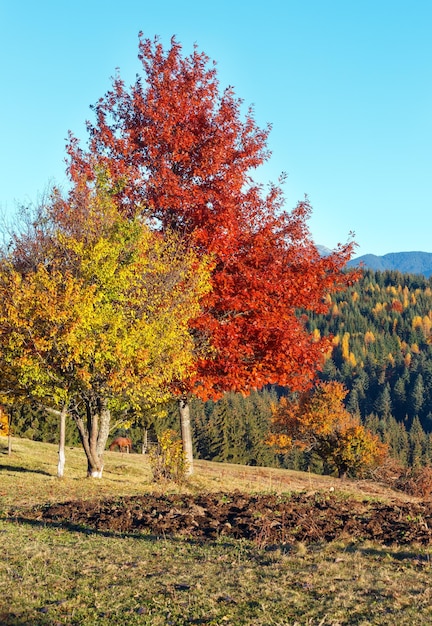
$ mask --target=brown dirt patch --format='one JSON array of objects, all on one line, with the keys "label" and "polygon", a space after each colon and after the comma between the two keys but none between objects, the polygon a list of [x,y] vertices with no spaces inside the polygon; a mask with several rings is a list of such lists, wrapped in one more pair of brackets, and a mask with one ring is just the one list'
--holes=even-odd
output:
[{"label": "brown dirt patch", "polygon": [[10,517],[62,525],[66,527],[125,533],[148,533],[160,536],[181,536],[203,540],[221,537],[242,538],[253,540],[262,545],[302,542],[309,543],[341,539],[350,541],[371,540],[386,544],[432,543],[432,502],[401,502],[383,503],[343,498],[336,494],[322,493],[299,493],[288,496],[272,494],[254,495],[236,492],[231,494],[214,493],[195,495],[159,495],[151,494],[98,501],[74,501],[12,512]]}]

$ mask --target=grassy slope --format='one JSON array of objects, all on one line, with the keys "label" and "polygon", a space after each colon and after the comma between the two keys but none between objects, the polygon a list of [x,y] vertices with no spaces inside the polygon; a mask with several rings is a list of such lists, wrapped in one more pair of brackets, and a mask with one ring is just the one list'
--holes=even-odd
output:
[{"label": "grassy slope", "polygon": [[[332,544],[261,550],[249,543],[224,540],[206,543],[153,537],[109,536],[103,533],[73,532],[63,529],[14,522],[0,518],[0,533],[3,538],[3,556],[0,562],[0,624],[78,624],[82,625],[129,624],[229,624],[236,625],[317,624],[432,624],[430,580],[432,551],[413,546],[409,549],[389,548],[372,544]],[[6,455],[6,441],[0,438],[0,508],[66,500],[142,493],[162,488],[152,485],[146,458],[140,455],[106,454],[105,477],[100,481],[84,479],[86,466],[83,452],[79,448],[67,450],[66,476],[62,481],[56,478],[56,446],[14,439],[12,456]],[[225,465],[199,461],[188,491],[281,491],[327,489],[334,487],[354,495],[393,499],[395,494],[370,483],[340,482],[336,479],[280,470]],[[164,491],[178,489],[172,485]]]}]

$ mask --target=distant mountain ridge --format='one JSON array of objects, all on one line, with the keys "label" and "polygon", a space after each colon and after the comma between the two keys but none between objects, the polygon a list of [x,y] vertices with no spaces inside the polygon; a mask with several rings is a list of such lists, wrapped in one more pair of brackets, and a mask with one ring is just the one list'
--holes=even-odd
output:
[{"label": "distant mountain ridge", "polygon": [[367,254],[350,260],[347,265],[353,267],[363,264],[365,268],[382,271],[389,270],[395,270],[402,273],[421,274],[428,278],[432,275],[432,253],[416,251],[404,252],[389,253],[382,256]]}]

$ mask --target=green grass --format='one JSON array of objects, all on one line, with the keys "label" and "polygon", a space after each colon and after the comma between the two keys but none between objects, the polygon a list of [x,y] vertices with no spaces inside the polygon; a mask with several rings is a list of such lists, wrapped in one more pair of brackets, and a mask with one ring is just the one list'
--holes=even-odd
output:
[{"label": "green grass", "polygon": [[[8,456],[0,440],[0,487],[3,515],[0,520],[2,555],[0,562],[0,624],[34,626],[135,624],[152,626],[198,624],[239,626],[244,625],[407,625],[432,624],[432,594],[430,585],[432,550],[418,547],[385,547],[371,543],[338,543],[271,547],[266,550],[246,541],[220,540],[206,543],[183,539],[162,538],[149,535],[131,536],[85,530],[73,531],[63,528],[14,521],[5,514],[7,508],[73,499],[144,493],[162,488],[152,484],[146,459],[140,455],[106,454],[105,478],[99,481],[85,479],[85,460],[81,449],[67,450],[66,478],[56,479],[56,446],[14,439],[12,456]],[[234,489],[260,491],[305,488],[343,487],[335,479],[304,474],[198,462],[194,479],[187,487],[187,491]],[[343,488],[360,494],[362,485],[347,483]],[[177,491],[177,486],[167,485],[164,490]],[[383,491],[380,497],[394,497]]]}]

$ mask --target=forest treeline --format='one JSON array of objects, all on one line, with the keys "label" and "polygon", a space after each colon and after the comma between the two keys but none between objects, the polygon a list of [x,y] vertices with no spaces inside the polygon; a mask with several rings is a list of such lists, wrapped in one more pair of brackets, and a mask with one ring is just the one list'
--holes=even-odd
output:
[{"label": "forest treeline", "polygon": [[[345,404],[352,414],[358,415],[367,427],[389,445],[391,455],[407,466],[422,466],[432,462],[432,279],[390,271],[384,272],[365,270],[358,282],[347,290],[331,296],[329,311],[326,315],[309,315],[307,321],[310,331],[317,337],[333,335],[333,345],[320,376],[324,380],[336,380],[343,383],[349,391]],[[218,402],[192,399],[191,409],[196,457],[210,460],[255,465],[277,466],[319,472],[327,471],[322,462],[315,454],[294,450],[288,454],[280,454],[265,444],[271,417],[271,406],[286,389],[277,387],[254,391],[247,397],[229,392]],[[14,431],[17,435],[53,442],[57,441],[57,421],[24,406],[15,419]],[[175,404],[168,408],[167,416],[149,422],[151,441],[167,427],[177,427],[178,416]],[[138,450],[142,439],[142,430],[131,427],[129,431]],[[69,444],[77,443],[75,430],[70,426],[66,435]],[[122,434],[121,428],[114,432]]]},{"label": "forest treeline", "polygon": [[431,459],[432,402],[432,280],[419,275],[402,274],[396,271],[379,272],[366,269],[357,284],[344,292],[332,296],[328,314],[318,316],[310,315],[308,323],[311,331],[318,337],[330,334],[334,336],[332,349],[320,378],[326,380],[339,380],[349,389],[346,404],[351,413],[359,415],[368,428],[379,434],[383,441],[389,444],[393,455],[405,464],[414,466],[429,463]]}]

